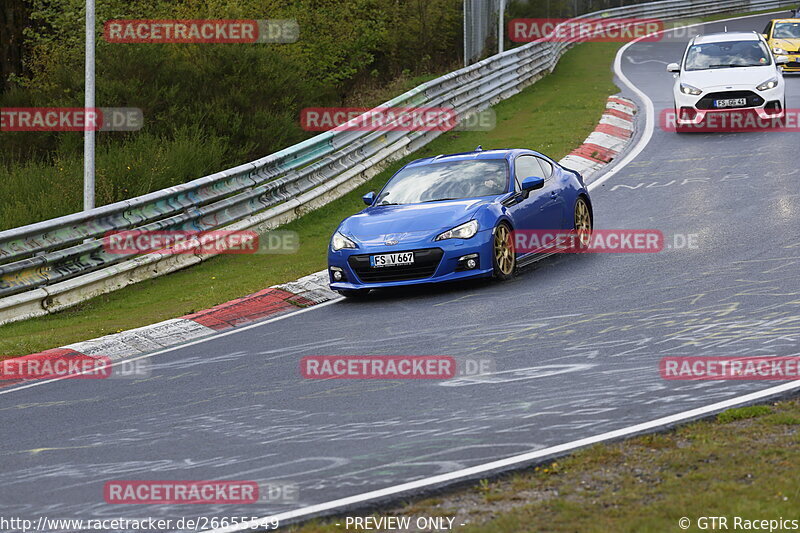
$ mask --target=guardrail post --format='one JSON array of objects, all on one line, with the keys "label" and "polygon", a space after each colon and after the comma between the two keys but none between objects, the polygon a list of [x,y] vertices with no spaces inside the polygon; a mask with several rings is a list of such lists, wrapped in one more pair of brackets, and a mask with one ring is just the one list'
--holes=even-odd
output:
[{"label": "guardrail post", "polygon": [[[95,112],[95,0],[86,0],[85,57],[85,96],[84,113],[85,117]],[[95,205],[95,129],[90,125],[90,120],[85,120],[84,143],[84,211],[93,209]]]}]

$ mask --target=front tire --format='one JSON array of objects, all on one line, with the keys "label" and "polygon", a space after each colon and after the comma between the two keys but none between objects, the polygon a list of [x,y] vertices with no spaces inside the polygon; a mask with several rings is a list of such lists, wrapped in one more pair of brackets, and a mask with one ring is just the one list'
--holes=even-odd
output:
[{"label": "front tire", "polygon": [[511,229],[509,225],[503,222],[495,228],[493,240],[493,276],[497,279],[503,281],[512,278],[516,268],[516,256]]},{"label": "front tire", "polygon": [[578,242],[580,249],[584,249],[588,248],[591,242],[591,237],[593,229],[593,217],[587,201],[583,196],[579,196],[576,202],[574,212],[574,229],[578,236]]}]

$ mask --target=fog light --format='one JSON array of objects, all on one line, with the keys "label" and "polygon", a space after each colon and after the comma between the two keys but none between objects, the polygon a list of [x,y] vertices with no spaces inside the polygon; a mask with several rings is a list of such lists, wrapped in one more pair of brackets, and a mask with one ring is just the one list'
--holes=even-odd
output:
[{"label": "fog light", "polygon": [[456,270],[459,271],[470,270],[475,269],[479,267],[479,255],[475,253],[463,256],[458,259],[457,264]]},{"label": "fog light", "polygon": [[782,111],[782,107],[780,101],[771,101],[766,104],[764,109],[766,114],[771,116],[774,115],[779,115]]},{"label": "fog light", "polygon": [[679,114],[680,119],[685,120],[693,120],[697,115],[696,109],[689,107],[681,107]]},{"label": "fog light", "polygon": [[331,267],[330,270],[332,279],[337,282],[340,281],[344,280],[344,275],[343,270],[337,267]]}]

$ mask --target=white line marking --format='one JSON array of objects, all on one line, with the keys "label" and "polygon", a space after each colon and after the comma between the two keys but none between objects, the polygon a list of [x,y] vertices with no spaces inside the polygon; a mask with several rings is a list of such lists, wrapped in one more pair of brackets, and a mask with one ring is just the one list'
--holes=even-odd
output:
[{"label": "white line marking", "polygon": [[[402,493],[430,487],[485,473],[534,461],[556,454],[560,454],[590,445],[639,433],[699,417],[721,410],[800,388],[800,382],[791,382],[785,384],[717,403],[594,436],[484,464],[473,467],[356,495],[266,517],[242,524],[207,531],[207,533],[231,533],[252,529],[267,521],[275,521],[279,523],[298,518],[309,517],[339,508],[363,503],[373,500],[394,496]],[[643,38],[627,43],[620,49],[615,59],[614,69],[621,81],[637,94],[645,103],[647,113],[645,132],[633,150],[618,164],[600,179],[589,185],[590,190],[608,179],[632,161],[647,145],[653,134],[654,105],[652,101],[621,72],[621,56],[631,46]],[[740,17],[736,17],[692,25],[687,27],[697,26],[747,18],[765,16],[767,13]],[[660,32],[672,31],[676,28]]]},{"label": "white line marking", "polygon": [[161,350],[136,357],[121,359],[103,367],[95,367],[85,371],[65,376],[47,380],[37,381],[17,387],[4,390],[0,390],[0,395],[8,394],[17,391],[45,384],[72,378],[90,372],[96,372],[109,366],[112,367],[136,361],[150,358],[161,354],[199,344],[245,331],[304,313],[328,306],[338,302],[343,299],[342,297],[291,312],[283,315],[245,326],[232,328],[233,329],[187,343],[173,346]]}]

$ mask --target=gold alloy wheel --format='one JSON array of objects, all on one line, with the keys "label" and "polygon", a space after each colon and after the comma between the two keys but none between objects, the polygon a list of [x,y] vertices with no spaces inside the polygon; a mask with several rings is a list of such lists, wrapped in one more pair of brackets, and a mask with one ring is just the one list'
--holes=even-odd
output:
[{"label": "gold alloy wheel", "polygon": [[586,201],[582,198],[578,198],[576,203],[574,219],[575,223],[575,229],[579,237],[579,241],[582,246],[587,246],[590,242],[592,230],[592,224],[591,215]]},{"label": "gold alloy wheel", "polygon": [[494,246],[495,262],[500,273],[504,276],[510,276],[513,272],[515,265],[515,257],[511,233],[508,226],[504,224],[500,224],[496,229],[494,237]]}]

